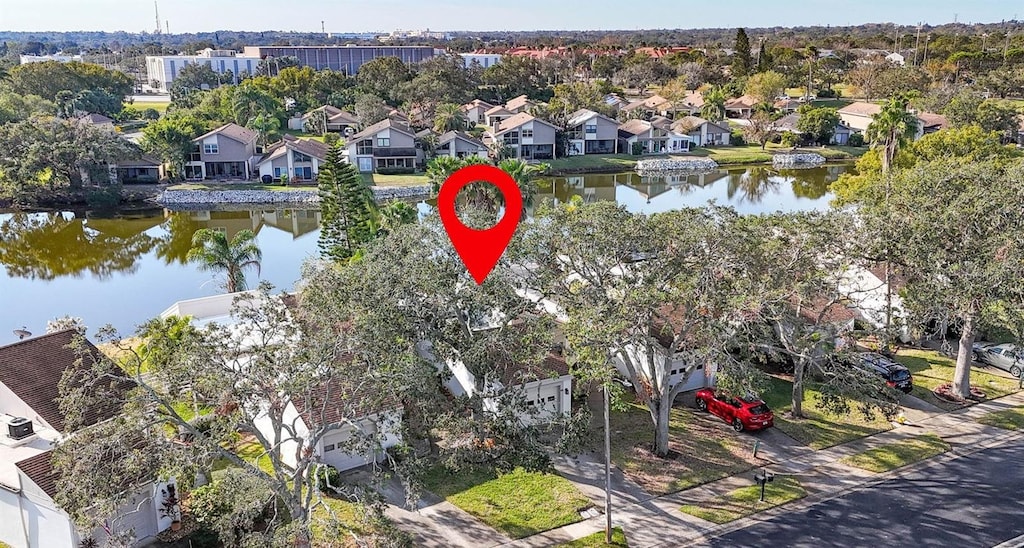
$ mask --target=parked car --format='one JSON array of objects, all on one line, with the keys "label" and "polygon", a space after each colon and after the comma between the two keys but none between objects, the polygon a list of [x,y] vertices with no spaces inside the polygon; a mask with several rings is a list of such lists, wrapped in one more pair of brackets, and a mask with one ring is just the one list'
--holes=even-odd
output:
[{"label": "parked car", "polygon": [[973,346],[974,360],[978,362],[990,365],[1008,372],[1013,376],[1019,378],[1024,370],[1024,354],[1016,348],[1014,344],[1008,343],[1001,344],[987,343],[975,343]]},{"label": "parked car", "polygon": [[905,393],[910,393],[913,388],[913,378],[911,372],[903,365],[881,354],[869,352],[858,353],[859,364],[862,368],[871,373],[881,376],[886,382],[888,386],[895,388]]},{"label": "parked car", "polygon": [[696,393],[696,405],[699,410],[709,412],[719,417],[732,426],[735,431],[740,432],[744,430],[759,430],[773,426],[774,417],[772,411],[762,400],[752,397],[736,397],[726,392],[717,391],[713,388],[703,388]]}]

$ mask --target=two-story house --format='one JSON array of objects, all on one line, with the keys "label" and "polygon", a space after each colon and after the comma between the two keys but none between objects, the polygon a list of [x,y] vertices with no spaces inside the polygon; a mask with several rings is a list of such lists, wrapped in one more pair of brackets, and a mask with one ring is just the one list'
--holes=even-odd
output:
[{"label": "two-story house", "polygon": [[[72,329],[27,339],[0,347],[0,545],[16,548],[76,548],[86,538],[90,537],[102,545],[107,533],[100,524],[105,522],[110,532],[133,531],[137,545],[145,544],[161,531],[171,526],[171,519],[160,514],[168,483],[147,481],[131,486],[135,494],[109,517],[97,516],[95,529],[82,530],[55,500],[63,479],[52,465],[53,451],[68,434],[65,415],[59,407],[61,379],[67,371],[102,363],[100,351],[86,340],[81,354],[70,346],[78,334]],[[82,421],[86,425],[93,425],[113,418],[118,412],[117,406],[104,404],[86,408]]]},{"label": "two-story house", "polygon": [[258,132],[233,123],[227,123],[193,140],[193,149],[189,156],[185,165],[185,177],[190,180],[211,179],[249,179],[256,172],[255,165],[263,150],[258,144]]},{"label": "two-story house", "polygon": [[276,180],[281,180],[282,176],[287,176],[289,181],[310,181],[315,180],[320,164],[325,161],[329,147],[324,143],[314,139],[300,139],[290,135],[284,135],[283,139],[268,148],[262,158],[256,165],[261,178],[268,176]]},{"label": "two-story house", "polygon": [[685,152],[689,151],[691,144],[690,137],[674,130],[672,121],[664,117],[656,116],[651,120],[635,119],[629,120],[618,126],[619,150],[631,154],[663,154]]},{"label": "two-story house", "polygon": [[455,158],[464,158],[475,156],[482,158],[488,158],[488,150],[485,144],[481,141],[464,132],[453,131],[449,131],[438,137],[435,152],[436,156],[449,156]]},{"label": "two-story house", "polygon": [[461,111],[466,115],[468,122],[474,125],[486,124],[486,118],[485,113],[495,106],[479,99],[475,99],[461,106]]},{"label": "two-story house", "polygon": [[531,100],[525,95],[521,95],[507,101],[504,107],[506,110],[513,114],[517,114],[527,112],[533,107],[537,105],[535,102]]},{"label": "two-story house", "polygon": [[300,117],[289,120],[289,128],[306,132],[311,132],[312,127],[325,127],[327,132],[350,133],[354,132],[359,126],[359,121],[357,116],[351,113],[330,105],[325,105],[306,113]]},{"label": "two-story house", "polygon": [[672,129],[678,134],[687,135],[694,146],[719,146],[730,145],[731,129],[726,125],[712,122],[696,116],[685,116],[675,121],[672,125]]},{"label": "two-story house", "polygon": [[375,172],[379,170],[412,172],[416,168],[417,152],[415,135],[408,125],[396,118],[387,118],[351,136],[347,142],[348,156],[349,162],[357,166],[360,172]]},{"label": "two-story house", "polygon": [[554,158],[556,139],[556,132],[560,129],[551,123],[526,113],[519,113],[498,124],[490,134],[492,141],[511,148],[513,152],[513,157],[525,160],[548,160]]},{"label": "two-story house", "polygon": [[484,114],[484,121],[487,126],[494,128],[501,122],[513,116],[514,114],[506,109],[504,106],[498,105],[487,110]]},{"label": "two-story house", "polygon": [[588,109],[581,109],[571,115],[567,124],[568,142],[568,155],[601,154],[612,154],[617,152],[618,121]]},{"label": "two-story house", "polygon": [[628,116],[649,118],[658,115],[668,117],[672,116],[676,110],[674,104],[664,97],[656,94],[650,97],[636,100],[622,107],[620,110]]}]

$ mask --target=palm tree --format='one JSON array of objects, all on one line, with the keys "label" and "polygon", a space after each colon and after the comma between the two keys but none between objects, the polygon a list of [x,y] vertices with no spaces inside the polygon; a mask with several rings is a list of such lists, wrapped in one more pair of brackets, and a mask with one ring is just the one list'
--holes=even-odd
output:
[{"label": "palm tree", "polygon": [[866,136],[873,146],[882,146],[881,164],[883,174],[888,173],[891,168],[901,146],[913,138],[917,131],[917,117],[912,113],[908,111],[909,99],[905,94],[899,94],[892,97],[874,117],[866,132]]},{"label": "palm tree", "polygon": [[500,162],[498,167],[510,175],[516,183],[519,188],[522,198],[523,206],[521,216],[521,220],[526,218],[527,209],[534,206],[538,190],[536,179],[549,169],[548,164],[528,164],[524,161],[520,159],[507,159]]},{"label": "palm tree", "polygon": [[236,88],[232,97],[231,107],[236,123],[248,126],[258,115],[266,113],[275,116],[280,107],[277,100],[270,94],[251,85],[242,85]]},{"label": "palm tree", "polygon": [[426,171],[428,178],[432,185],[434,194],[439,192],[441,185],[456,171],[466,164],[457,159],[449,156],[437,156],[428,163]]},{"label": "palm tree", "polygon": [[256,235],[250,230],[239,231],[229,242],[224,232],[210,229],[200,229],[193,235],[192,246],[187,255],[187,261],[199,263],[200,270],[225,271],[227,278],[225,284],[226,292],[231,293],[246,290],[246,283],[244,269],[254,266],[259,275],[262,254],[256,242]]},{"label": "palm tree", "polygon": [[276,135],[276,132],[280,129],[281,123],[278,118],[265,112],[261,112],[248,122],[247,126],[257,131],[259,135],[259,143],[265,146],[271,137]]},{"label": "palm tree", "polygon": [[401,225],[414,223],[418,217],[418,210],[409,203],[395,200],[379,208],[377,211],[376,219],[377,231],[384,234],[390,233],[397,229]]},{"label": "palm tree", "polygon": [[444,133],[448,131],[463,131],[467,129],[468,125],[468,118],[459,105],[451,103],[446,103],[437,107],[434,118],[434,130],[439,133]]},{"label": "palm tree", "polygon": [[703,93],[704,104],[701,109],[701,116],[709,121],[716,122],[723,120],[726,115],[725,107],[726,95],[724,88],[720,86],[713,86]]}]

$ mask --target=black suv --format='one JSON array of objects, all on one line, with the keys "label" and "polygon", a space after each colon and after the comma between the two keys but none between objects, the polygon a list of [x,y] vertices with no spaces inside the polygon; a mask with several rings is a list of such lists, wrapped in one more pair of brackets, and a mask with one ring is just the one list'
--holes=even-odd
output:
[{"label": "black suv", "polygon": [[913,379],[911,373],[906,367],[883,355],[877,353],[867,352],[858,354],[860,366],[872,373],[878,374],[885,379],[888,386],[895,388],[905,393],[910,393],[913,388]]}]

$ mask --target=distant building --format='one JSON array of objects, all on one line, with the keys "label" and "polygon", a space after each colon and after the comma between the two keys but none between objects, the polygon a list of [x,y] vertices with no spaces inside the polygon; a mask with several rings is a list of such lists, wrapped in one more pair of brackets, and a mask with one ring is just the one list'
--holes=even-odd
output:
[{"label": "distant building", "polygon": [[64,62],[72,62],[70,61],[82,62],[83,60],[82,55],[51,54],[53,55],[43,55],[39,56],[35,55],[20,55],[20,64],[26,64],[30,63],[51,61]]},{"label": "distant building", "polygon": [[300,65],[310,67],[316,70],[328,69],[354,75],[362,65],[377,58],[384,57],[396,57],[407,64],[416,63],[439,55],[443,55],[445,51],[426,46],[367,46],[347,45],[345,46],[245,46],[243,56],[259,59],[293,57],[297,58]]},{"label": "distant building", "polygon": [[497,64],[501,61],[502,55],[498,54],[461,53],[463,54],[459,54],[463,59],[465,68],[470,68],[474,61],[479,64],[483,69]]},{"label": "distant building", "polygon": [[451,40],[451,35],[446,32],[431,31],[428,29],[424,30],[397,30],[393,31],[387,35],[381,36],[376,39],[382,42],[388,42],[397,40],[421,38],[422,39],[447,40]]},{"label": "distant building", "polygon": [[256,56],[241,55],[232,50],[215,50],[207,48],[194,55],[160,56],[146,56],[147,80],[152,87],[165,93],[181,71],[187,65],[205,63],[217,74],[223,74],[230,71],[233,76],[233,82],[237,83],[240,72],[255,73],[260,61],[260,57]]}]

